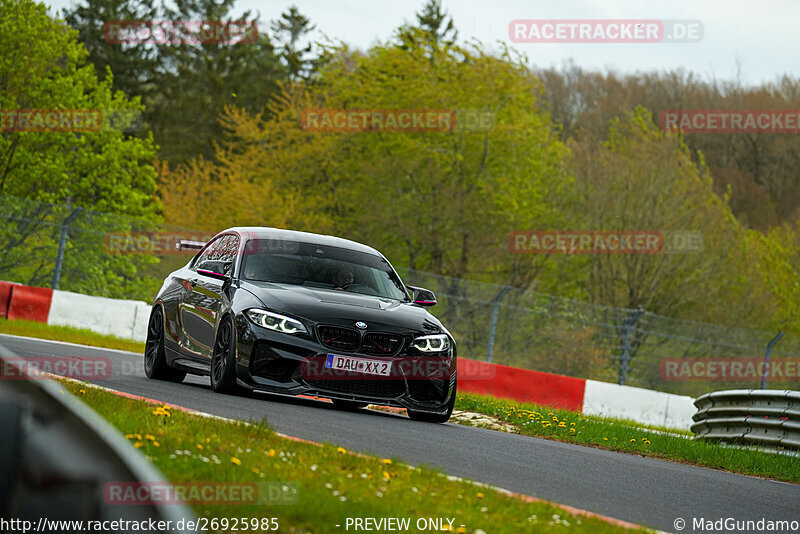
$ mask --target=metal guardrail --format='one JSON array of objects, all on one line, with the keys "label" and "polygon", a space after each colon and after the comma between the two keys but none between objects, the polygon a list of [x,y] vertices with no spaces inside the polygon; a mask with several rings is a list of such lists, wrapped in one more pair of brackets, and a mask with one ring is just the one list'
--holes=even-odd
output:
[{"label": "metal guardrail", "polygon": [[[197,520],[194,512],[186,505],[155,501],[132,506],[117,505],[106,500],[105,489],[109,483],[134,484],[168,484],[160,472],[111,425],[52,380],[36,379],[15,373],[0,376],[0,492],[0,518],[28,521],[35,525],[44,518],[55,521],[89,520],[98,521],[171,521],[166,534],[187,534],[192,531],[178,525]],[[0,370],[6,370],[9,358],[17,358],[13,352],[0,345]]]},{"label": "metal guardrail", "polygon": [[754,444],[770,447],[778,447],[800,449],[800,392],[787,390],[729,390],[704,394],[693,402],[699,411],[693,416],[694,423],[691,427],[696,439],[702,439],[732,443]]}]

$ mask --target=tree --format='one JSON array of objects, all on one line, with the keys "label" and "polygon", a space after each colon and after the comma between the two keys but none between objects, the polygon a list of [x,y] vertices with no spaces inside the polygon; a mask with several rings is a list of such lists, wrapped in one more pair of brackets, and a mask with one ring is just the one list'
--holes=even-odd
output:
[{"label": "tree", "polygon": [[[61,288],[119,297],[132,295],[147,285],[140,280],[141,269],[156,261],[148,257],[127,258],[109,256],[103,249],[103,234],[158,220],[160,208],[155,192],[154,148],[151,135],[144,138],[127,137],[113,117],[138,113],[143,108],[137,99],[129,100],[120,92],[112,93],[112,77],[99,82],[93,64],[87,64],[87,51],[77,41],[77,32],[47,15],[45,5],[26,0],[0,0],[0,104],[4,126],[0,141],[0,201],[2,205],[0,278],[16,280],[36,285],[49,285],[52,280],[61,224],[77,208],[82,208],[82,217],[73,220],[61,281]],[[68,118],[65,124],[58,119],[58,129],[41,121],[38,129],[31,113],[28,125],[14,117],[31,110],[55,110],[51,116]],[[81,127],[93,118],[97,120],[90,128]],[[74,122],[79,115],[82,123]]]},{"label": "tree", "polygon": [[665,238],[667,248],[674,233],[701,232],[703,244],[702,250],[689,249],[684,253],[634,254],[597,254],[590,257],[587,288],[593,302],[632,309],[640,307],[654,313],[732,325],[749,326],[767,321],[774,315],[758,288],[766,289],[756,272],[761,256],[745,253],[747,233],[736,220],[726,202],[713,192],[711,174],[702,163],[695,164],[688,149],[679,135],[662,132],[654,125],[648,111],[638,108],[623,119],[612,120],[607,141],[601,144],[587,141],[572,144],[576,178],[584,197],[579,209],[586,213],[588,229],[627,231],[659,231]]},{"label": "tree", "polygon": [[296,6],[291,6],[288,11],[282,13],[280,19],[272,22],[271,27],[276,39],[282,44],[281,58],[287,70],[289,79],[295,81],[308,79],[317,64],[314,58],[307,57],[312,51],[312,44],[308,43],[305,47],[299,48],[299,41],[317,27],[311,24],[309,19],[300,13]]},{"label": "tree", "polygon": [[152,0],[85,0],[83,3],[64,10],[64,18],[72,28],[78,30],[78,38],[84,45],[89,53],[90,60],[95,66],[100,79],[105,80],[109,70],[112,74],[113,89],[121,91],[130,96],[140,95],[144,97],[150,94],[155,85],[159,65],[156,47],[133,44],[120,44],[109,42],[104,34],[105,24],[129,20],[152,20],[157,18],[157,10]]},{"label": "tree", "polygon": [[448,46],[455,44],[458,34],[452,19],[442,8],[441,0],[428,0],[420,12],[416,14],[417,26],[404,25],[398,33],[403,46],[408,46],[421,35],[429,48],[433,50],[442,45]]},{"label": "tree", "polygon": [[[278,83],[286,79],[286,72],[268,36],[257,32],[258,19],[250,19],[250,13],[246,12],[234,22],[229,19],[234,0],[183,0],[154,9],[151,0],[85,0],[85,4],[68,13],[68,21],[77,29],[90,54],[91,61],[104,73],[110,69],[115,89],[120,89],[130,96],[140,95],[145,106],[145,123],[153,132],[161,157],[174,165],[199,155],[209,159],[214,155],[214,144],[223,133],[217,121],[226,105],[238,105],[254,113],[262,111],[268,99],[277,91]],[[232,37],[238,32],[226,31],[219,34],[231,37],[203,41],[203,28],[179,27],[177,35],[185,38],[183,44],[171,43],[109,43],[103,38],[104,23],[118,20],[132,20],[207,21],[210,25],[239,30],[243,27],[253,28],[246,38]]]},{"label": "tree", "polygon": [[28,0],[1,0],[0,5],[0,108],[6,112],[28,109],[95,110],[103,116],[102,127],[95,131],[15,131],[7,127],[0,137],[0,193],[36,200],[63,203],[70,197],[73,205],[147,218],[156,218],[159,208],[155,195],[155,171],[151,163],[155,153],[151,136],[143,139],[126,137],[119,125],[111,121],[115,113],[125,114],[141,112],[142,106],[137,99],[129,100],[121,93],[112,94],[110,78],[99,82],[93,65],[87,63],[87,51],[77,41],[77,32],[68,28],[63,21],[53,20],[47,15],[45,6]]},{"label": "tree", "polygon": [[[267,101],[277,90],[279,82],[286,77],[268,35],[260,34],[256,43],[232,41],[226,42],[161,46],[159,52],[164,71],[160,79],[159,92],[148,104],[152,111],[154,132],[161,149],[162,158],[173,164],[185,162],[194,157],[213,158],[215,144],[222,136],[222,129],[217,120],[226,106],[235,105],[254,113],[262,112]],[[178,0],[173,8],[165,8],[165,18],[172,20],[196,20],[227,22],[234,0]],[[248,11],[238,18],[257,28],[258,19],[251,19]]]}]

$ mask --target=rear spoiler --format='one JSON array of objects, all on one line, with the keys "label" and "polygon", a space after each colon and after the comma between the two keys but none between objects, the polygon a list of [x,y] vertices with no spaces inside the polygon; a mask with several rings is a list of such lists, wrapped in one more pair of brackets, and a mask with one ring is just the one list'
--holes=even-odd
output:
[{"label": "rear spoiler", "polygon": [[176,244],[176,250],[181,251],[189,249],[193,249],[198,250],[202,248],[207,243],[200,241],[178,240]]}]

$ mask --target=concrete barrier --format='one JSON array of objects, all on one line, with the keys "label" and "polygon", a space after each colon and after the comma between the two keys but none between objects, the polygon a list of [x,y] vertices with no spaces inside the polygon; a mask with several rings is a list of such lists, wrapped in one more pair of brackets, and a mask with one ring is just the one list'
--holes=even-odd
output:
[{"label": "concrete barrier", "polygon": [[582,410],[585,380],[577,378],[545,373],[462,358],[459,358],[459,376],[458,383],[459,391],[490,395],[501,398],[506,398],[574,411]]},{"label": "concrete barrier", "polygon": [[47,324],[89,329],[97,333],[132,339],[138,341],[144,341],[146,337],[146,326],[147,318],[140,318],[149,314],[149,305],[144,302],[91,296],[59,290],[54,292],[47,320]]},{"label": "concrete barrier", "polygon": [[693,398],[645,389],[528,370],[473,360],[459,358],[459,391],[482,394],[524,402],[531,402],[542,406],[565,409],[585,414],[630,420],[643,424],[683,430],[688,430],[692,423],[692,417],[695,412]]},{"label": "concrete barrier", "polygon": [[53,290],[48,288],[33,287],[16,284],[11,288],[10,299],[6,316],[10,320],[24,320],[42,322],[47,322],[48,314],[51,304],[53,294]]},{"label": "concrete barrier", "polygon": [[583,414],[627,419],[645,424],[687,430],[691,425],[694,412],[693,398],[639,388],[591,380],[587,380],[582,410]]}]

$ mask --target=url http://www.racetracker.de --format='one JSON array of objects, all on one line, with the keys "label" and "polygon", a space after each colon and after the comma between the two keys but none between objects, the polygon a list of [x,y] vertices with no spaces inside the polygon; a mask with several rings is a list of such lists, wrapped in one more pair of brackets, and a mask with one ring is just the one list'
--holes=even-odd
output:
[{"label": "url http://www.racetracker.de", "polygon": [[159,533],[176,531],[181,532],[189,531],[198,532],[216,532],[221,529],[232,532],[236,531],[263,532],[277,532],[279,528],[278,518],[208,518],[202,517],[197,519],[165,520],[144,519],[139,521],[122,519],[108,520],[60,520],[41,518],[37,521],[18,519],[0,519],[0,532],[11,534],[37,532],[49,534],[83,532],[139,534]]}]

